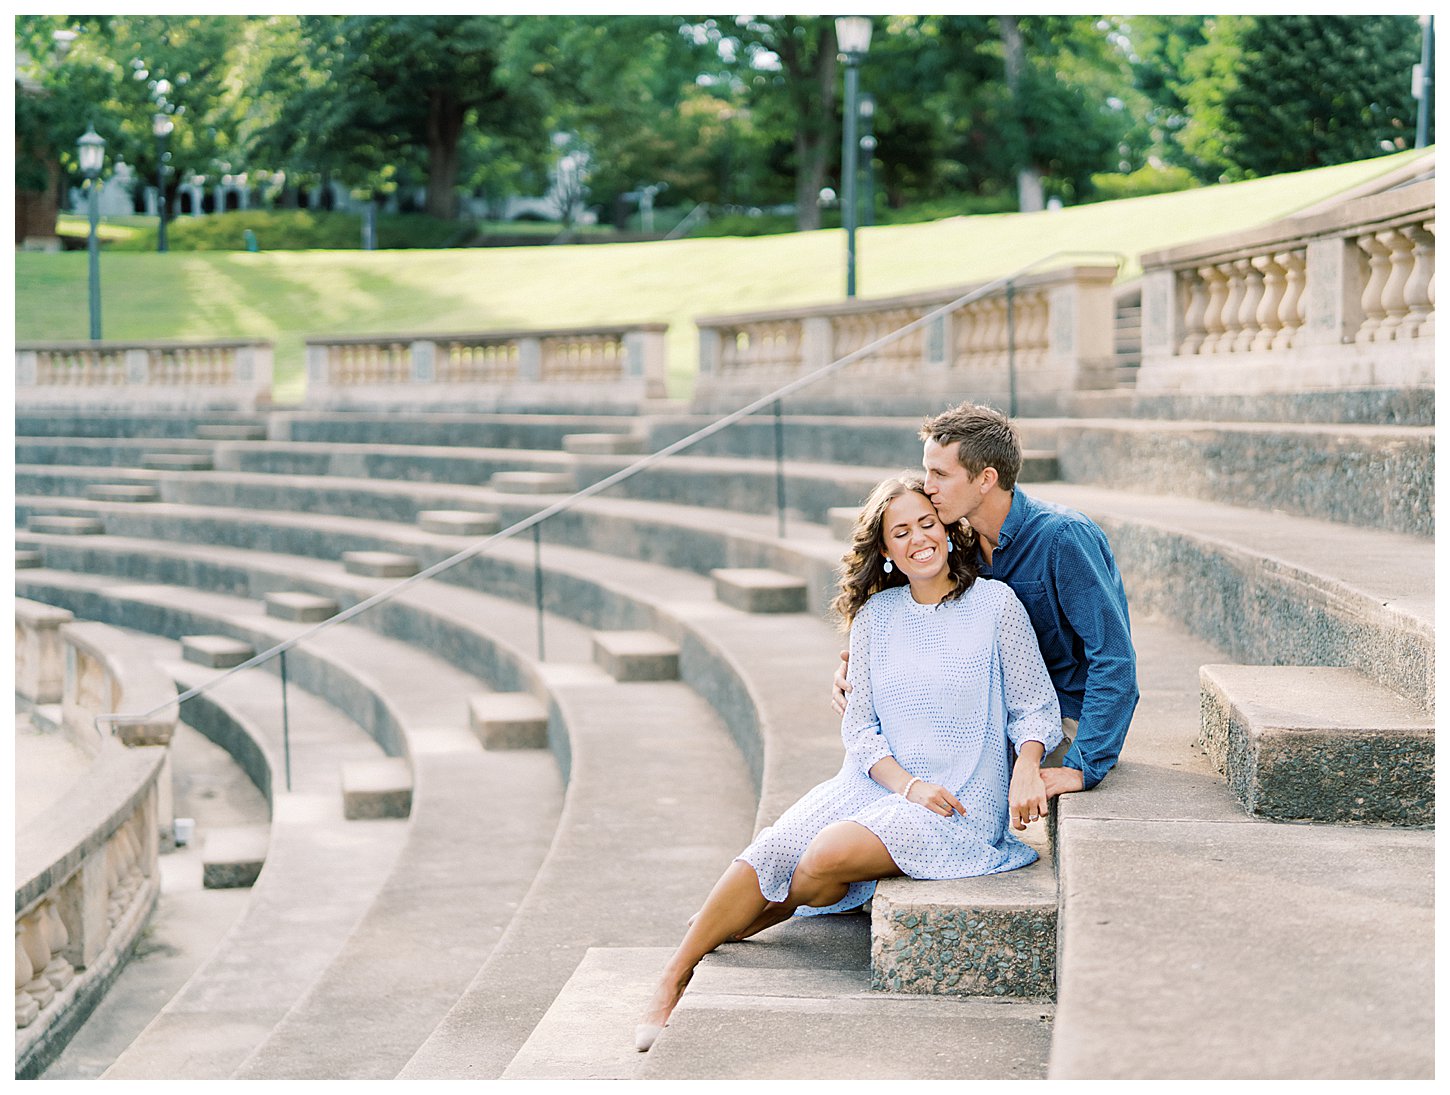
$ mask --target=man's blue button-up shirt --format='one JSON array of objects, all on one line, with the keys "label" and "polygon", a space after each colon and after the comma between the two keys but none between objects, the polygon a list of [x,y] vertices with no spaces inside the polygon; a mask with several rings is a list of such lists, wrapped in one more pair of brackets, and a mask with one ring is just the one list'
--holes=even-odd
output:
[{"label": "man's blue button-up shirt", "polygon": [[1077,511],[1031,499],[1017,487],[989,565],[983,560],[981,575],[1006,582],[1025,606],[1037,635],[1046,666],[1057,691],[1063,717],[1078,719],[1077,735],[1062,764],[1082,771],[1084,789],[1094,787],[1117,761],[1139,696],[1126,593],[1105,535],[1094,523]]}]

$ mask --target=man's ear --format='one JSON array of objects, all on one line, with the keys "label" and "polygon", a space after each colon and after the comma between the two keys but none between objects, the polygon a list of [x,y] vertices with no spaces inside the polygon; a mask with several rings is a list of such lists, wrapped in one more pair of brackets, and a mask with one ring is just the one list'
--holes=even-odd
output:
[{"label": "man's ear", "polygon": [[989,466],[983,469],[982,475],[983,493],[985,493],[996,487],[999,479],[998,472],[994,467]]}]

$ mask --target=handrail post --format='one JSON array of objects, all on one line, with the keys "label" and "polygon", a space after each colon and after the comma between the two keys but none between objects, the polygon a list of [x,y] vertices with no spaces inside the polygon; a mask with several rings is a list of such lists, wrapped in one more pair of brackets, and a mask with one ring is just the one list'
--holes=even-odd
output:
[{"label": "handrail post", "polygon": [[781,401],[777,399],[774,403],[775,472],[778,525],[778,538],[784,539],[786,535],[786,514],[783,439],[783,426]]},{"label": "handrail post", "polygon": [[1006,285],[1006,313],[1009,393],[1009,417],[1016,418],[1018,413],[1018,405],[1015,360],[1015,323],[1014,308],[1015,282],[1010,279]]},{"label": "handrail post", "polygon": [[540,662],[545,662],[543,584],[541,558],[541,523],[533,525],[535,595],[537,623],[537,638],[538,658]]},{"label": "handrail post", "polygon": [[290,740],[290,726],[287,697],[287,683],[286,650],[279,653],[279,660],[282,700],[284,765],[286,789],[290,792],[292,788],[291,773]]}]

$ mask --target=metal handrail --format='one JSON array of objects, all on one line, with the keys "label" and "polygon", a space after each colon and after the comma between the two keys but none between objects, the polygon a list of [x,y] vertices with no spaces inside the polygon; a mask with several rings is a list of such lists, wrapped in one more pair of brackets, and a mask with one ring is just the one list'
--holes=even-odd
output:
[{"label": "metal handrail", "polygon": [[1121,270],[1122,252],[1065,250],[1052,253],[978,287],[863,346],[792,381],[656,451],[546,507],[363,600],[295,636],[257,654],[207,682],[187,690],[173,700],[140,714],[103,713],[93,718],[99,733],[103,720],[113,726],[131,721],[142,721],[174,703],[178,705],[213,688],[236,673],[263,664],[337,624],[345,622],[394,597],[411,586],[443,572],[479,554],[494,544],[542,524],[547,519],[644,471],[774,403],[816,383],[959,308],[1012,285],[1015,280],[1043,264],[1068,256],[1109,256],[1115,258]]}]

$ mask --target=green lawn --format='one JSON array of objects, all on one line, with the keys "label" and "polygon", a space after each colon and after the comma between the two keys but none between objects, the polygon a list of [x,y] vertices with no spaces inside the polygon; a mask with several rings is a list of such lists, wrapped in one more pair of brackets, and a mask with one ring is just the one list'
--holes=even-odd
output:
[{"label": "green lawn", "polygon": [[[553,247],[386,251],[113,253],[101,257],[104,334],[111,339],[257,337],[275,341],[281,400],[301,395],[304,337],[315,334],[456,332],[648,321],[668,321],[671,394],[687,396],[696,366],[695,316],[837,301],[843,297],[844,237],[839,229],[782,236]],[[1288,215],[1400,165],[1415,152],[1262,180],[1032,214],[1007,214],[863,229],[858,236],[858,294],[880,296],[985,281],[1067,248],[1124,253],[1132,277],[1138,254],[1237,230]],[[16,339],[79,339],[87,336],[85,253],[16,253]]]}]

